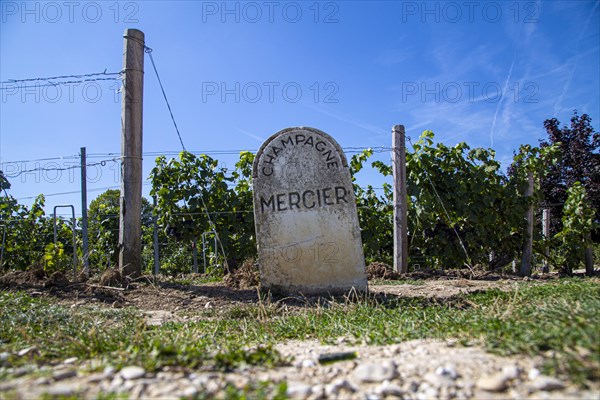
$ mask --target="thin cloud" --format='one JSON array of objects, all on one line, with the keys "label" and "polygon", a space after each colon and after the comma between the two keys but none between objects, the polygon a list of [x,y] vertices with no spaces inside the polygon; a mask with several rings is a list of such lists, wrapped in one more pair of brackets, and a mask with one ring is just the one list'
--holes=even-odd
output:
[{"label": "thin cloud", "polygon": [[371,125],[358,121],[346,116],[331,112],[322,107],[317,107],[309,104],[308,108],[336,119],[375,134],[374,138],[384,135],[389,135],[389,133],[385,131],[380,127]]},{"label": "thin cloud", "polygon": [[505,80],[501,95],[502,95],[496,107],[494,114],[490,131],[490,147],[494,147],[494,132],[496,125],[498,114],[501,108],[506,102],[506,95],[509,83],[511,78],[517,56],[516,50],[515,51],[512,62]]},{"label": "thin cloud", "polygon": [[238,128],[236,128],[237,131],[247,136],[256,140],[261,143],[265,142],[266,138],[259,136],[245,130]]}]

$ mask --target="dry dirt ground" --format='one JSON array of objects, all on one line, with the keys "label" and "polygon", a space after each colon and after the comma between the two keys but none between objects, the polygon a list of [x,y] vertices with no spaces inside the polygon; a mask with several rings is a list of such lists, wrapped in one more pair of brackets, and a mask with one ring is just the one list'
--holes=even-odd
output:
[{"label": "dry dirt ground", "polygon": [[[128,370],[115,371],[108,368],[102,373],[88,374],[81,372],[90,366],[67,360],[61,365],[53,366],[48,378],[33,378],[26,374],[0,383],[0,399],[3,393],[19,398],[37,398],[41,396],[73,396],[79,398],[95,398],[104,393],[122,393],[131,398],[225,398],[228,384],[240,388],[257,381],[288,382],[287,395],[292,398],[309,399],[371,399],[404,398],[410,399],[455,398],[467,399],[482,398],[599,399],[600,387],[582,390],[566,382],[542,375],[539,370],[541,359],[520,356],[502,357],[490,354],[479,346],[463,347],[452,341],[417,340],[389,346],[373,346],[346,343],[343,337],[334,345],[323,345],[315,341],[291,341],[280,343],[277,347],[281,354],[294,360],[290,365],[273,369],[253,367],[231,373],[189,373],[165,371],[150,373],[133,366]],[[105,276],[100,281],[72,283],[60,274],[48,277],[40,270],[0,277],[0,290],[22,289],[34,296],[40,296],[70,307],[94,304],[100,307],[133,307],[143,311],[149,324],[160,324],[170,321],[185,321],[193,310],[209,308],[224,309],[258,303],[259,296],[252,271],[242,271],[241,275],[227,277],[223,283],[184,284],[181,280],[147,278],[112,287],[119,276]],[[450,299],[459,294],[492,289],[513,290],[522,277],[482,274],[475,279],[465,279],[466,272],[412,274],[404,283],[386,284],[377,278],[389,277],[389,270],[371,267],[369,293],[374,297],[405,296]],[[320,362],[321,356],[354,353],[354,358],[327,365]],[[275,300],[284,302],[289,307],[303,307],[315,299],[289,297]],[[550,275],[538,279],[556,279]]]},{"label": "dry dirt ground", "polygon": [[[41,269],[34,269],[24,272],[10,273],[0,277],[0,289],[16,289],[25,290],[31,295],[49,298],[60,304],[71,305],[95,304],[108,307],[133,307],[147,311],[160,311],[170,313],[196,310],[203,307],[226,308],[247,304],[256,304],[259,296],[257,274],[249,268],[242,268],[220,282],[197,283],[200,276],[188,275],[181,279],[175,279],[160,277],[145,277],[124,283],[116,271],[108,271],[99,279],[73,283],[60,272],[49,276]],[[369,275],[369,295],[376,297],[397,296],[405,297],[450,298],[460,294],[489,290],[493,288],[511,291],[519,281],[528,280],[542,281],[557,278],[557,275],[546,275],[532,278],[522,278],[510,275],[484,273],[474,276],[468,271],[447,271],[417,272],[403,276],[401,280],[383,281],[382,278],[398,278],[395,274],[382,264],[371,264],[368,269]],[[317,299],[300,297],[280,299],[289,306],[303,306]]]}]

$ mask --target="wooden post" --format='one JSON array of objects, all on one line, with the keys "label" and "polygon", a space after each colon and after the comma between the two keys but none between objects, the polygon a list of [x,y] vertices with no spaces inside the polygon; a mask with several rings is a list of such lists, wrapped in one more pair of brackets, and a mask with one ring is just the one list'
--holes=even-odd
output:
[{"label": "wooden post", "polygon": [[589,276],[594,276],[594,271],[593,252],[593,248],[590,246],[585,249],[585,255],[586,275]]},{"label": "wooden post", "polygon": [[130,276],[135,277],[141,275],[141,202],[142,180],[142,150],[143,90],[145,37],[143,32],[136,29],[126,29],[124,35],[124,45],[123,68],[125,73],[122,91],[122,114],[121,119],[122,125],[121,148],[121,188],[119,234],[119,267],[123,276]]},{"label": "wooden post", "polygon": [[392,130],[393,135],[392,146],[392,153],[394,184],[393,200],[394,206],[393,210],[394,230],[394,270],[399,273],[408,273],[408,251],[407,228],[407,199],[406,176],[406,163],[405,130],[404,125],[395,125]]},{"label": "wooden post", "polygon": [[89,276],[89,261],[88,238],[88,226],[87,203],[87,182],[86,159],[86,147],[81,147],[81,187],[82,209],[82,244],[83,266],[83,272],[85,276]]},{"label": "wooden post", "polygon": [[534,216],[534,209],[533,204],[530,200],[534,192],[534,179],[533,172],[528,172],[528,185],[524,196],[530,201],[525,214],[526,220],[526,224],[522,258],[521,263],[520,276],[530,276],[532,267],[531,263],[532,257],[533,234]]},{"label": "wooden post", "polygon": [[[550,238],[550,228],[551,210],[548,208],[544,208],[542,215],[542,233],[545,239]],[[549,273],[549,265],[546,257],[543,262],[542,273]],[[547,246],[544,251],[547,258],[549,255],[549,249]]]}]

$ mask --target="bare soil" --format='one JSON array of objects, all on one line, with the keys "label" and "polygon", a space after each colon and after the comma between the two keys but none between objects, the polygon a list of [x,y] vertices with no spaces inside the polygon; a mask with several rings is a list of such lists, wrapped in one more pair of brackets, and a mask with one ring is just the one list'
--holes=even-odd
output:
[{"label": "bare soil", "polygon": [[[173,313],[196,310],[200,308],[226,308],[247,304],[255,304],[259,301],[258,278],[255,265],[251,262],[245,264],[234,273],[225,277],[222,282],[216,282],[197,284],[183,284],[166,277],[145,276],[132,281],[123,281],[118,271],[108,270],[99,279],[73,282],[60,272],[49,275],[40,267],[34,267],[27,271],[10,272],[0,277],[0,290],[24,290],[33,296],[44,297],[65,305],[80,305],[93,303],[99,306],[110,307],[133,307],[146,311],[163,311]],[[403,297],[422,297],[441,300],[448,300],[462,294],[493,289],[510,290],[514,288],[516,283],[524,279],[542,282],[549,279],[557,279],[556,275],[544,275],[533,278],[524,278],[508,275],[485,273],[474,275],[470,270],[434,271],[421,271],[403,275],[398,275],[386,264],[371,264],[368,268],[369,280],[369,295],[376,298]],[[303,306],[318,302],[319,298],[298,296],[283,298],[272,298],[271,300],[285,303],[289,306]],[[190,275],[183,278],[192,282],[201,276]]]}]

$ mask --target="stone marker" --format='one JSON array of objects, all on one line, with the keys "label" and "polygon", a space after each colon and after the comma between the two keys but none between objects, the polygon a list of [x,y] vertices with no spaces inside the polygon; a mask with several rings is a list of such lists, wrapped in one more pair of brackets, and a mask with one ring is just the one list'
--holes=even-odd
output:
[{"label": "stone marker", "polygon": [[314,128],[298,127],[284,129],[269,138],[259,149],[253,164],[253,186],[255,222],[260,270],[261,288],[284,294],[298,293],[311,294],[342,293],[354,288],[359,291],[367,291],[367,280],[354,193],[347,161],[338,143],[330,136]]}]

